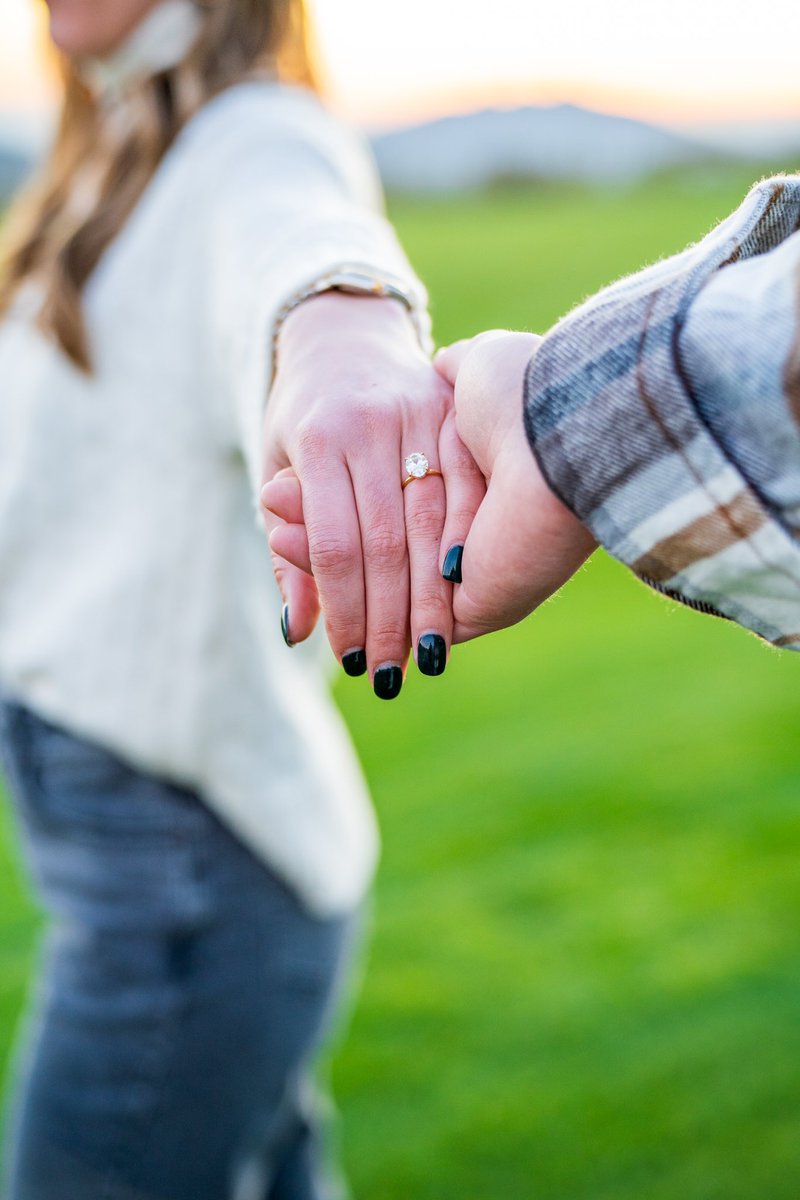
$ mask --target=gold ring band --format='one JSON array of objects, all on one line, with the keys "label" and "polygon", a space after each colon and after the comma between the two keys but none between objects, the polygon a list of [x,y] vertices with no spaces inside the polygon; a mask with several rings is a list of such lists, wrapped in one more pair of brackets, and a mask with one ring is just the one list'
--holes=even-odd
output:
[{"label": "gold ring band", "polygon": [[433,468],[428,468],[424,475],[410,474],[402,481],[402,489],[404,489],[411,483],[417,480],[423,479],[429,476],[436,476],[443,477],[441,471]]}]

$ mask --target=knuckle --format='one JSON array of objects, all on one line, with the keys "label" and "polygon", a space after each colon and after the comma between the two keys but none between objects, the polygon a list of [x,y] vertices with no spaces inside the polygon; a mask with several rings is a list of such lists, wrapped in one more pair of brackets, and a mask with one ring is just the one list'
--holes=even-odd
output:
[{"label": "knuckle", "polygon": [[324,434],[322,429],[318,422],[304,422],[299,424],[296,433],[296,444],[301,454],[305,455],[313,453],[319,446],[324,438]]},{"label": "knuckle", "polygon": [[355,571],[358,565],[357,547],[352,543],[344,540],[321,536],[315,537],[309,534],[309,550],[315,572],[336,580],[345,579]]},{"label": "knuckle", "polygon": [[344,652],[355,644],[363,642],[363,622],[354,614],[350,616],[338,614],[334,611],[326,610],[325,623],[326,634],[332,649],[338,653]]},{"label": "knuckle", "polygon": [[384,523],[374,524],[364,532],[363,542],[365,559],[373,566],[378,566],[384,564],[392,567],[401,565],[406,556],[407,545],[405,531],[392,524]]},{"label": "knuckle", "polygon": [[296,434],[297,457],[307,470],[325,462],[335,449],[336,443],[336,432],[326,424],[319,421],[308,421],[299,425]]},{"label": "knuckle", "polygon": [[372,647],[377,649],[384,648],[388,651],[398,651],[400,654],[404,652],[409,639],[407,625],[399,622],[392,622],[384,617],[370,627],[370,640]]},{"label": "knuckle", "polygon": [[444,523],[444,514],[436,507],[421,508],[410,516],[407,523],[407,535],[409,543],[417,543],[438,542],[441,537]]},{"label": "knuckle", "polygon": [[449,623],[452,618],[452,610],[450,604],[439,587],[432,581],[430,584],[415,584],[414,591],[414,611],[418,619],[421,613],[436,620],[437,625],[444,621]]}]

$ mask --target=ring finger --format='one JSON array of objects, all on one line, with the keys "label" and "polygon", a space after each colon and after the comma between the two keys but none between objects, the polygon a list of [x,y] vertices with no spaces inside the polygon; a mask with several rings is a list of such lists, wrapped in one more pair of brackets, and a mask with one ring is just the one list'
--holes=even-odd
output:
[{"label": "ring finger", "polygon": [[402,687],[409,648],[409,569],[403,506],[397,480],[397,443],[383,458],[356,458],[348,464],[358,511],[364,569],[363,581],[366,607],[366,652],[374,693],[381,699],[394,699]]},{"label": "ring finger", "polygon": [[440,549],[446,514],[445,488],[437,457],[438,432],[429,431],[419,443],[409,447],[409,452],[403,461],[404,479],[403,490],[411,588],[411,638],[419,671],[428,676],[440,676],[446,668],[453,627],[452,604],[452,587],[442,577],[439,564]]}]

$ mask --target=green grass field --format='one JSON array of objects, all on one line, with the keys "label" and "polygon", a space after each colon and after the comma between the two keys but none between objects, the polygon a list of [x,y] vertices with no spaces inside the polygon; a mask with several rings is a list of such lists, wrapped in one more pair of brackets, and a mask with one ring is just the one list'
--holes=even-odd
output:
[{"label": "green grass field", "polygon": [[[373,785],[385,838],[368,972],[354,1017],[332,1066],[348,1171],[358,1200],[794,1200],[800,1186],[800,826],[798,818],[798,660],[765,647],[739,629],[675,608],[638,585],[624,570],[600,555],[526,626],[457,650],[443,679],[410,678],[402,697],[390,706],[373,700],[364,681],[343,680],[336,690]],[[513,191],[487,198],[395,203],[392,213],[417,268],[430,286],[440,341],[497,325],[542,329],[590,290],[699,236],[736,204],[749,181],[733,177],[702,185],[669,178],[626,194]],[[6,828],[0,877],[0,1028],[5,1052],[30,963],[37,921],[23,894]]]}]

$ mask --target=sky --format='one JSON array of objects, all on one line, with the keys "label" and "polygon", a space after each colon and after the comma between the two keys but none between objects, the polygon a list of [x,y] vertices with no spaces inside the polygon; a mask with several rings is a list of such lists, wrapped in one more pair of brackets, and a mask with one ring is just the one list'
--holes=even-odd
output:
[{"label": "sky", "polygon": [[[367,128],[380,128],[490,104],[573,102],[668,123],[747,118],[800,117],[800,74],[797,49],[800,18],[796,0],[577,0],[408,0],[400,5],[381,0],[308,0],[328,95],[336,109]],[[44,29],[45,12],[40,0],[0,0],[0,109],[41,107],[54,95],[37,58],[36,44]]]}]

